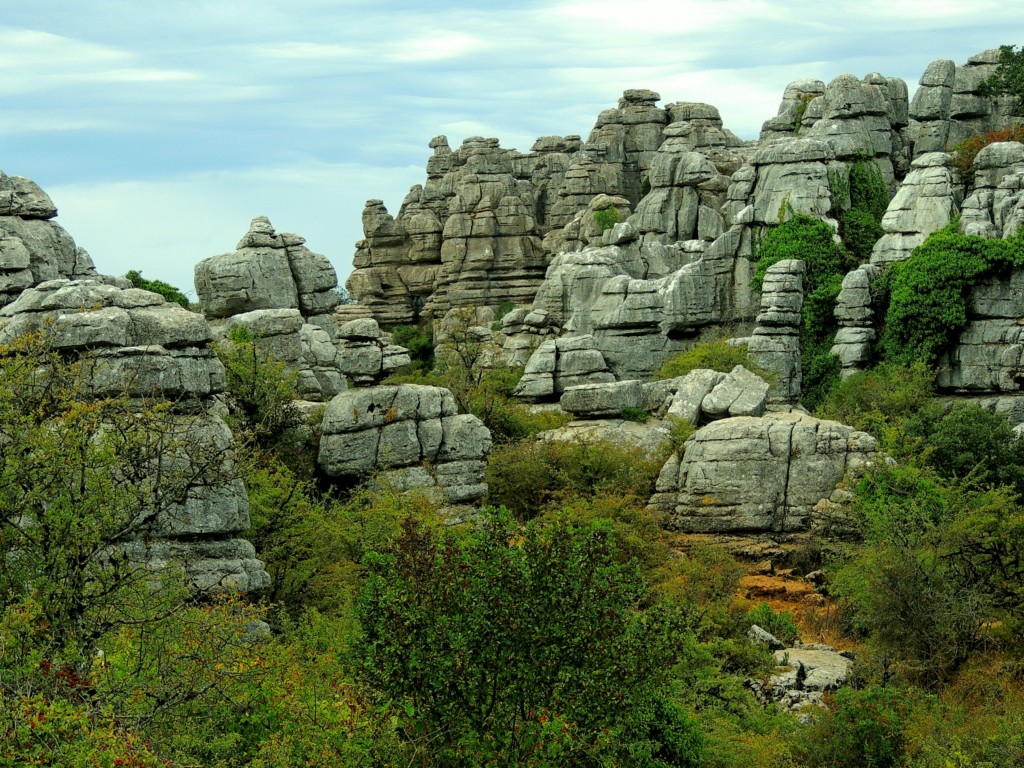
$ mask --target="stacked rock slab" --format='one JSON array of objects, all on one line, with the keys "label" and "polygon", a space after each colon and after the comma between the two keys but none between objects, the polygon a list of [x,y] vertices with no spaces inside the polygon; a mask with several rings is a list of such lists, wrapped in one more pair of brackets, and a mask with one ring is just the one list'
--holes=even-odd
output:
[{"label": "stacked rock slab", "polygon": [[960,226],[965,233],[987,237],[1009,237],[1016,233],[1024,222],[1024,144],[1017,142],[1000,142],[988,145],[977,154],[974,164],[974,188],[963,204]]},{"label": "stacked rock slab", "polygon": [[751,359],[760,367],[774,376],[775,381],[770,390],[772,399],[786,401],[796,401],[800,398],[802,377],[800,362],[800,331],[802,326],[803,286],[804,262],[797,260],[782,260],[768,268],[762,285],[761,308],[756,320],[756,325],[747,345]]},{"label": "stacked rock slab", "polygon": [[53,220],[58,212],[49,196],[31,180],[23,177],[9,177],[0,170],[0,306],[10,303],[25,289],[45,281],[61,278],[74,279],[96,277],[96,271],[88,254],[77,246],[69,234]]},{"label": "stacked rock slab", "polygon": [[[218,456],[217,465],[228,479],[190,488],[186,501],[159,510],[153,522],[120,543],[127,552],[152,568],[160,568],[172,560],[183,565],[193,584],[200,589],[227,589],[257,592],[269,586],[269,577],[250,543],[238,535],[250,526],[247,495],[241,480],[234,476],[230,451],[232,440],[230,429],[210,409],[214,396],[224,390],[224,369],[209,345],[213,335],[203,317],[148,291],[120,287],[97,280],[51,280],[29,289],[0,311],[0,342],[6,342],[30,330],[49,329],[54,347],[65,354],[86,354],[92,393],[97,396],[117,395],[171,401],[176,416],[173,420],[174,445],[185,441],[203,452],[204,462]],[[183,458],[171,447],[164,470],[179,469]]]},{"label": "stacked rock slab", "polygon": [[738,417],[715,421],[697,431],[687,442],[683,456],[673,455],[662,468],[649,508],[664,515],[670,529],[701,533],[782,532],[806,530],[811,521],[812,508],[821,500],[830,497],[848,469],[864,466],[875,458],[876,442],[872,436],[836,422],[822,421],[801,413],[769,413],[761,417]]},{"label": "stacked rock slab", "polygon": [[925,153],[946,151],[967,138],[990,131],[1008,129],[1020,120],[1014,116],[1015,96],[985,97],[980,92],[980,84],[996,71],[999,59],[999,49],[990,49],[969,58],[966,64],[958,66],[952,60],[935,60],[926,68],[909,109],[910,121],[907,134],[915,158]]},{"label": "stacked rock slab", "polygon": [[952,159],[947,153],[936,152],[918,156],[911,165],[911,169],[888,206],[880,224],[884,234],[873,246],[870,263],[877,264],[906,260],[916,248],[933,232],[948,224],[959,209],[961,195],[959,186],[955,183],[951,169]]},{"label": "stacked rock slab", "polygon": [[491,448],[491,434],[478,418],[469,414],[458,414],[453,395],[446,389],[421,385],[402,384],[349,390],[338,395],[328,404],[323,421],[318,463],[328,476],[353,480],[364,479],[374,474],[400,491],[420,489],[434,495],[438,501],[451,505],[473,503],[483,498],[487,491],[485,479],[485,459]]},{"label": "stacked rock slab", "polygon": [[373,383],[409,361],[403,349],[390,344],[372,319],[354,320],[342,324],[343,334],[333,314],[340,300],[334,268],[326,258],[305,248],[301,236],[276,233],[266,217],[256,217],[233,253],[208,258],[196,266],[196,289],[204,312],[217,338],[227,338],[236,327],[245,329],[260,350],[270,358],[286,363],[297,375],[296,388],[301,399],[324,402],[347,387],[346,376],[361,384]]},{"label": "stacked rock slab", "polygon": [[842,376],[846,378],[867,366],[870,362],[872,345],[877,336],[874,324],[875,319],[872,307],[871,284],[882,272],[881,266],[869,263],[861,265],[844,276],[840,292],[836,300],[834,315],[840,327],[836,334],[831,353],[839,358]]},{"label": "stacked rock slab", "polygon": [[536,401],[558,398],[570,387],[586,384],[598,384],[615,382],[615,377],[609,370],[603,356],[595,346],[593,336],[581,335],[548,340],[542,343],[529,359],[523,374],[513,393],[517,397],[527,400]]}]

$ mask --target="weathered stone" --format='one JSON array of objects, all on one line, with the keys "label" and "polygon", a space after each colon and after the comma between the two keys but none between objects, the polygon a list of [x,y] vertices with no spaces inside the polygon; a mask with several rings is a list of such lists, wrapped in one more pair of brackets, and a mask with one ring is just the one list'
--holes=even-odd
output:
[{"label": "weathered stone", "polygon": [[779,532],[807,529],[813,508],[821,499],[829,497],[848,469],[865,465],[875,457],[876,441],[871,436],[835,422],[822,421],[800,413],[770,413],[760,417],[741,417],[718,420],[700,429],[687,443],[683,457],[665,465],[650,503],[651,508],[666,515],[667,524],[671,529],[693,532],[770,531]]},{"label": "weathered stone", "polygon": [[703,400],[701,404],[702,413],[709,419],[717,419],[729,416],[759,416],[765,412],[769,387],[768,383],[741,365],[736,365],[733,370],[722,379]]},{"label": "weathered stone", "polygon": [[391,478],[399,490],[423,489],[437,491],[448,504],[461,504],[477,501],[486,494],[487,487],[484,481],[484,460],[491,447],[490,432],[474,415],[456,413],[454,398],[449,390],[421,385],[391,385],[346,391],[333,398],[325,410],[318,463],[327,475],[338,477],[361,477],[376,472],[387,482]]},{"label": "weathered stone", "polygon": [[578,385],[566,388],[563,392],[560,401],[560,407],[565,411],[579,416],[590,417],[616,416],[626,409],[638,409],[643,407],[643,394],[640,382],[635,380],[616,382]]}]

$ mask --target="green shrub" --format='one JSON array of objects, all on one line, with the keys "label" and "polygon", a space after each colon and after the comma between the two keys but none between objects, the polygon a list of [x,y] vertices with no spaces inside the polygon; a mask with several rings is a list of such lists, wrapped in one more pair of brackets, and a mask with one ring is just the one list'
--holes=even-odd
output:
[{"label": "green shrub", "polygon": [[552,504],[559,505],[571,500],[609,493],[646,500],[653,491],[654,482],[663,462],[662,457],[649,457],[634,448],[601,441],[540,441],[524,440],[494,447],[486,470],[491,505],[506,507],[523,520],[530,519]]},{"label": "green shrub", "polygon": [[168,301],[178,304],[187,309],[190,309],[190,300],[179,289],[161,280],[150,280],[142,277],[141,272],[136,270],[130,270],[125,274],[125,278],[129,280],[134,287],[150,291],[158,294],[162,296]]},{"label": "green shrub", "polygon": [[594,218],[604,232],[611,229],[622,220],[618,209],[613,206],[594,211]]},{"label": "green shrub", "polygon": [[906,745],[905,730],[911,718],[916,698],[912,692],[896,688],[871,687],[863,690],[840,689],[833,706],[820,714],[800,736],[797,743],[796,754],[799,765],[809,768],[892,768],[903,763]]},{"label": "green shrub", "polygon": [[1024,264],[1024,231],[1009,240],[992,239],[958,233],[958,221],[954,221],[930,235],[924,243],[916,248],[908,260],[888,266],[888,303],[881,346],[886,360],[907,365],[919,359],[931,366],[956,339],[968,322],[968,297],[970,289],[979,279],[990,275],[1003,276],[1013,268]]},{"label": "green shrub", "polygon": [[922,362],[918,361],[907,367],[895,364],[884,363],[871,370],[859,372],[837,383],[816,410],[816,416],[837,421],[869,433],[880,439],[882,448],[897,456],[914,455],[920,442],[908,438],[922,434],[927,428],[922,425],[941,418],[941,407],[933,398],[934,372]]},{"label": "green shrub", "polygon": [[1024,495],[1024,442],[1017,440],[1009,421],[1005,416],[974,405],[960,405],[934,424],[934,428],[924,439],[925,459],[941,476],[952,479],[968,479],[982,487],[990,485],[1005,485],[1013,487],[1018,495]]},{"label": "green shrub", "polygon": [[874,244],[881,238],[884,233],[880,223],[880,217],[876,218],[872,213],[858,209],[852,209],[842,213],[839,218],[841,235],[845,245],[858,261],[865,262],[870,258]]},{"label": "green shrub", "polygon": [[669,440],[672,452],[682,453],[685,443],[697,430],[696,426],[689,420],[670,415],[666,418],[670,425]]},{"label": "green shrub", "polygon": [[[880,167],[874,160],[862,159],[855,162],[850,168],[849,183],[851,210],[867,214],[873,218],[876,222],[880,222],[886,211],[890,200],[889,190]],[[847,241],[847,248],[851,247]]]},{"label": "green shrub", "polygon": [[805,262],[804,285],[805,293],[810,293],[835,275],[842,275],[856,264],[852,259],[834,239],[835,231],[826,222],[804,214],[798,214],[766,232],[757,247],[758,260],[753,283],[755,290],[760,290],[768,268],[782,260],[799,259]]},{"label": "green shrub", "polygon": [[228,338],[215,344],[215,350],[225,369],[230,416],[229,421],[236,436],[257,446],[266,449],[290,444],[294,449],[302,440],[298,430],[303,422],[301,415],[295,406],[297,373],[282,362],[275,360],[261,348],[259,339],[244,327],[238,326],[231,330]]},{"label": "green shrub", "polygon": [[398,325],[391,330],[393,343],[409,350],[411,361],[411,368],[415,371],[429,371],[434,365],[434,344],[432,326],[429,322],[421,325]]},{"label": "green shrub", "polygon": [[731,372],[736,365],[741,365],[765,379],[771,381],[775,378],[751,361],[746,345],[730,345],[725,338],[710,341],[700,342],[665,362],[655,376],[655,380],[664,380],[684,376],[694,370],[701,369],[708,369],[726,373]]},{"label": "green shrub", "polygon": [[460,540],[407,524],[390,555],[370,555],[366,562],[369,573],[357,610],[363,633],[355,653],[359,675],[396,706],[397,717],[422,753],[423,765],[451,766],[506,765],[547,765],[584,766],[596,757],[652,768],[669,768],[656,751],[683,752],[690,763],[700,761],[693,729],[676,711],[664,712],[658,704],[677,652],[671,639],[682,627],[682,616],[668,610],[638,610],[647,589],[635,565],[620,565],[607,527],[517,526],[502,513],[485,515],[478,531]]},{"label": "green shrub", "polygon": [[639,423],[645,423],[650,420],[651,414],[646,410],[642,408],[627,407],[622,410],[620,415],[623,420]]},{"label": "green shrub", "polygon": [[799,630],[794,622],[793,615],[787,611],[777,612],[767,603],[762,603],[746,613],[745,622],[747,628],[755,624],[773,635],[785,645],[790,646],[799,640]]},{"label": "green shrub", "polygon": [[979,90],[985,96],[1011,95],[1016,98],[1015,110],[1017,115],[1021,115],[1024,108],[1024,47],[1017,51],[1016,46],[1004,45],[1000,47],[999,61],[996,71],[981,83]]}]

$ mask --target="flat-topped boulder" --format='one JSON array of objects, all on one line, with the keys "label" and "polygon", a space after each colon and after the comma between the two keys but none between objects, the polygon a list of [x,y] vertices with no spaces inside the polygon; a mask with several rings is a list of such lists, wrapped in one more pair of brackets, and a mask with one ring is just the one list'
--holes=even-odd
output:
[{"label": "flat-topped boulder", "polygon": [[485,460],[492,443],[489,431],[476,416],[458,413],[454,397],[447,389],[422,385],[403,384],[370,387],[342,392],[330,401],[324,415],[318,463],[327,476],[357,480],[375,476],[389,482],[401,491],[420,489],[448,504],[468,504],[481,500],[488,490],[484,478]]},{"label": "flat-topped boulder", "polygon": [[877,442],[872,436],[836,422],[820,420],[803,413],[792,412],[730,418],[715,421],[697,431],[687,442],[682,456],[675,455],[667,461],[660,475],[649,508],[666,515],[667,526],[674,530],[697,533],[743,532],[784,532],[808,529],[813,507],[823,499],[829,498],[848,470],[862,467],[876,459]]}]

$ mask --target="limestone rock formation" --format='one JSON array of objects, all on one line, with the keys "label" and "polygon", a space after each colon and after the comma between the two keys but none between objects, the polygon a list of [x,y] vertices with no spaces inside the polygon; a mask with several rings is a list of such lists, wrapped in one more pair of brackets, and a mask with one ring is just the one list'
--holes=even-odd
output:
[{"label": "limestone rock formation", "polygon": [[928,235],[946,225],[958,211],[961,194],[951,171],[952,156],[941,152],[935,152],[918,156],[911,165],[911,170],[890,202],[881,223],[884,234],[872,248],[871,263],[880,264],[908,259],[914,248],[924,242]]},{"label": "limestone rock formation", "polygon": [[781,260],[767,269],[763,283],[761,294],[761,307],[752,336],[748,339],[747,348],[752,360],[764,370],[774,375],[775,379],[770,391],[773,399],[791,401],[800,399],[802,376],[800,364],[800,333],[803,321],[802,315],[804,262],[797,260]]},{"label": "limestone rock formation", "polygon": [[999,49],[990,49],[969,58],[966,64],[958,66],[952,60],[942,59],[931,62],[923,74],[909,109],[910,122],[907,133],[915,159],[925,153],[946,151],[966,138],[993,130],[1000,130],[1011,127],[1018,119],[1013,116],[1014,96],[1005,96],[993,98],[982,96],[979,89],[980,84],[994,73],[999,60]]},{"label": "limestone rock formation", "polygon": [[836,334],[831,353],[839,358],[843,376],[847,377],[864,367],[870,361],[872,344],[877,336],[874,326],[874,312],[872,308],[871,283],[883,273],[879,265],[869,263],[860,266],[844,276],[840,293],[837,298],[834,314],[840,326]]},{"label": "limestone rock formation", "polygon": [[765,680],[749,681],[748,684],[760,702],[765,705],[774,703],[784,709],[798,713],[809,707],[826,707],[825,695],[842,687],[850,677],[853,661],[849,652],[837,652],[834,648],[819,644],[797,644],[793,647],[774,649],[774,656],[777,666],[776,671]]},{"label": "limestone rock formation", "polygon": [[593,336],[583,335],[548,340],[541,344],[528,361],[523,374],[513,393],[516,397],[534,401],[560,397],[568,387],[586,384],[609,383],[615,381],[614,375],[610,372],[602,354],[595,346]]},{"label": "limestone rock formation", "polygon": [[[305,248],[303,238],[289,233],[277,233],[265,216],[253,218],[248,232],[239,242],[235,252],[205,259],[195,267],[195,287],[204,313],[208,319],[221,319],[257,310],[298,309],[305,318],[314,319],[329,315],[340,302],[335,270],[326,258]],[[316,324],[326,324],[330,320],[324,319]]]},{"label": "limestone rock formation", "polygon": [[669,528],[693,532],[783,532],[804,530],[809,526],[812,509],[820,500],[829,497],[848,469],[864,466],[876,456],[876,441],[872,436],[836,422],[822,421],[802,413],[769,413],[761,417],[737,417],[715,421],[697,431],[686,443],[684,455],[671,457],[661,471],[649,508],[664,515]]},{"label": "limestone rock formation", "polygon": [[297,375],[296,386],[299,397],[312,401],[326,401],[347,387],[350,379],[357,385],[372,384],[409,362],[407,351],[388,342],[373,319],[355,319],[339,324],[332,313],[340,301],[334,269],[326,258],[305,248],[301,236],[276,233],[266,217],[256,217],[234,253],[208,258],[196,266],[196,288],[204,312],[216,337],[224,340],[237,328],[243,328],[266,357],[285,363]]},{"label": "limestone rock formation", "polygon": [[248,498],[243,484],[234,471],[230,450],[232,439],[228,426],[212,412],[213,397],[224,390],[225,379],[223,367],[209,345],[213,336],[204,318],[150,292],[133,288],[124,289],[98,280],[49,280],[27,290],[0,311],[0,341],[5,342],[30,330],[49,329],[54,347],[64,353],[85,355],[91,392],[98,396],[117,395],[170,401],[175,415],[168,423],[167,451],[152,472],[180,469],[201,452],[204,462],[216,461],[224,480],[190,488],[185,499],[159,510],[153,521],[121,543],[125,551],[151,568],[161,568],[172,559],[181,564],[195,587],[259,591],[269,586],[269,577],[250,543],[238,536],[249,527]]},{"label": "limestone rock formation", "polygon": [[1016,233],[1024,222],[1024,145],[1019,142],[1001,142],[988,145],[978,153],[975,159],[974,188],[968,198],[964,201],[960,226],[965,233],[989,237],[1009,237]]},{"label": "limestone rock formation", "polygon": [[365,478],[375,473],[401,491],[424,489],[448,504],[470,504],[486,495],[487,487],[484,479],[485,459],[491,448],[491,435],[480,420],[469,414],[458,414],[453,395],[446,389],[421,385],[402,384],[348,390],[331,399],[324,416],[318,463],[327,476],[352,479]]},{"label": "limestone rock formation", "polygon": [[97,273],[88,254],[80,248],[63,228],[52,220],[58,212],[48,195],[30,179],[19,177],[9,177],[0,170],[0,306],[12,302],[24,289],[42,282],[61,278],[74,279],[96,277]]}]

